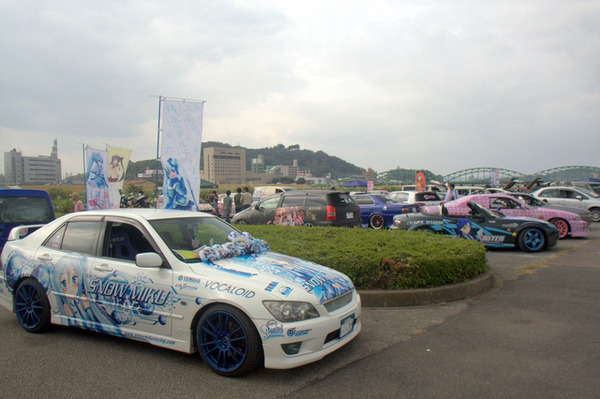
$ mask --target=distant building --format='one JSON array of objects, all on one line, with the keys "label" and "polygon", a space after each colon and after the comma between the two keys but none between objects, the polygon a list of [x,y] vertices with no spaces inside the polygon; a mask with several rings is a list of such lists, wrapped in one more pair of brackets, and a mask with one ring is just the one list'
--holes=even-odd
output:
[{"label": "distant building", "polygon": [[203,170],[201,174],[202,179],[218,184],[241,184],[245,182],[246,178],[246,150],[242,148],[220,147],[208,147],[204,149]]},{"label": "distant building", "polygon": [[35,157],[27,156],[23,156],[21,152],[14,149],[4,153],[4,166],[6,183],[10,185],[32,185],[59,184],[61,180],[61,161],[58,157],[57,150],[57,138],[53,143],[52,151],[50,156],[39,156]]},{"label": "distant building", "polygon": [[252,173],[257,174],[261,173],[265,173],[266,167],[264,159],[264,155],[260,154],[257,157],[252,159],[251,167]]}]

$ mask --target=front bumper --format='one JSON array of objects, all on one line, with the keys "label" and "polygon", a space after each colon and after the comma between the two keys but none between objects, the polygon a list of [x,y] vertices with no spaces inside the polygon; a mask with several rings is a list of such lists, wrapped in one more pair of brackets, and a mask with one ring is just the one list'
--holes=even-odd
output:
[{"label": "front bumper", "polygon": [[[263,342],[265,368],[278,369],[287,369],[302,366],[319,360],[342,347],[356,337],[361,329],[361,302],[359,294],[354,290],[353,299],[348,305],[329,314],[321,305],[318,311],[323,315],[318,318],[292,323],[283,323],[272,320],[265,320],[255,321]],[[294,354],[286,354],[286,351],[290,352],[290,348],[298,352]],[[340,333],[345,334],[340,338]],[[352,325],[348,324],[351,319]]]}]

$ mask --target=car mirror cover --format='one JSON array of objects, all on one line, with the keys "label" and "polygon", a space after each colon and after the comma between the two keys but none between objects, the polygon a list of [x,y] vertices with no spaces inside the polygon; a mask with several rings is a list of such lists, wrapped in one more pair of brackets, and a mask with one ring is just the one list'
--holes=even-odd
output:
[{"label": "car mirror cover", "polygon": [[152,268],[157,267],[161,267],[163,262],[163,261],[160,255],[154,252],[148,252],[144,253],[140,253],[135,256],[135,262],[137,266],[142,267],[148,267]]}]

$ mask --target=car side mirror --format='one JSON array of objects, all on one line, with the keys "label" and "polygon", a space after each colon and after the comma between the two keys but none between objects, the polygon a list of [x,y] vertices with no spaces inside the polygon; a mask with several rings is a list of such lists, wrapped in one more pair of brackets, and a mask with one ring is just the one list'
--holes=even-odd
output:
[{"label": "car side mirror", "polygon": [[579,195],[577,195],[576,198],[577,199],[581,201],[583,200],[583,196]]},{"label": "car side mirror", "polygon": [[135,256],[135,262],[137,266],[142,267],[146,267],[151,268],[162,267],[163,261],[160,255],[154,252],[147,252],[145,253],[140,253]]}]

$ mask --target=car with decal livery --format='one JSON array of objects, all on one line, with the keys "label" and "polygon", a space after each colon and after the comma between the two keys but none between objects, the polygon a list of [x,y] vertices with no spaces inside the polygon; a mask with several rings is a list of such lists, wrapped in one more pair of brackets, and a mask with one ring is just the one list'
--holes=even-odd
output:
[{"label": "car with decal livery", "polygon": [[587,228],[588,224],[578,215],[574,213],[562,210],[539,207],[532,207],[506,194],[478,194],[458,198],[458,199],[445,203],[445,208],[449,214],[458,215],[463,215],[468,214],[470,210],[467,204],[471,201],[475,202],[492,211],[498,211],[507,216],[519,216],[535,218],[547,221],[555,225],[559,230],[559,238],[564,238],[569,235],[572,237],[584,237],[588,236]]},{"label": "car with decal livery", "polygon": [[292,190],[290,191],[283,191],[268,197],[235,214],[232,220],[232,224],[270,224],[296,226],[306,226],[310,227],[319,226],[356,227],[360,225],[360,209],[350,195],[344,192],[332,190]]},{"label": "car with decal livery", "polygon": [[260,366],[277,369],[287,369],[315,362],[345,345],[358,335],[361,328],[361,300],[351,280],[342,273],[308,261],[273,252],[264,241],[240,232],[217,217],[204,213],[154,209],[114,209],[72,213],[56,219],[24,238],[19,239],[21,227],[13,228],[0,258],[0,304],[16,313],[17,320],[25,330],[34,333],[43,332],[53,324],[76,327],[136,340],[187,353],[198,352],[207,365],[218,374],[235,378]]},{"label": "car with decal livery", "polygon": [[473,201],[467,203],[470,212],[460,215],[453,215],[446,213],[445,204],[440,205],[441,212],[435,213],[425,213],[398,215],[394,217],[394,224],[390,229],[399,229],[411,231],[423,231],[479,241],[489,248],[515,247],[527,252],[538,252],[555,246],[557,242],[559,231],[553,224],[542,220],[524,217],[506,216],[492,211]]},{"label": "car with decal livery", "polygon": [[581,187],[559,186],[551,186],[549,187],[544,187],[532,192],[532,195],[540,199],[553,205],[559,205],[575,207],[587,210],[592,213],[592,220],[595,222],[600,222],[600,195],[590,190]]},{"label": "car with decal livery", "polygon": [[360,208],[360,215],[363,227],[367,227],[375,229],[381,229],[389,226],[393,224],[393,217],[398,214],[407,213],[412,213],[417,212],[417,205],[411,204],[397,203],[386,195],[378,194],[356,194],[351,196],[356,202]]},{"label": "car with decal livery", "polygon": [[591,212],[589,210],[581,208],[563,205],[555,204],[551,204],[540,199],[534,196],[530,193],[518,192],[506,192],[505,194],[517,199],[522,202],[533,208],[540,208],[553,209],[565,211],[573,213],[579,215],[582,220],[588,223],[588,228],[590,228],[589,224],[593,221]]}]

